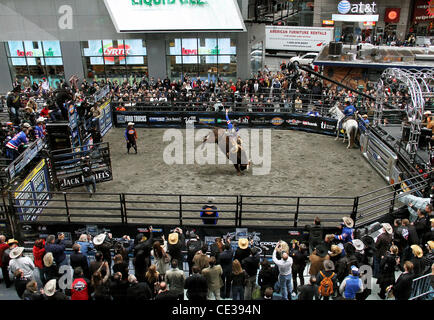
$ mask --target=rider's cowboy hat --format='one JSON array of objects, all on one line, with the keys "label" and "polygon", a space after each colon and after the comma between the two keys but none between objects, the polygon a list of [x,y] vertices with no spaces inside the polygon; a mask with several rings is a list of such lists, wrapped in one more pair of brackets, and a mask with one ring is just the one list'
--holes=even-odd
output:
[{"label": "rider's cowboy hat", "polygon": [[24,250],[24,247],[18,247],[14,248],[9,254],[9,257],[12,259],[14,259],[20,256]]},{"label": "rider's cowboy hat", "polygon": [[128,125],[129,126],[133,126],[136,125],[132,122],[129,122]]},{"label": "rider's cowboy hat", "polygon": [[364,250],[365,246],[363,242],[361,242],[363,241],[359,239],[355,239],[352,241],[354,248],[355,246],[356,251],[360,251]]},{"label": "rider's cowboy hat", "polygon": [[240,249],[247,249],[249,245],[249,243],[248,239],[244,238],[242,238],[238,240],[238,245]]},{"label": "rider's cowboy hat", "polygon": [[97,235],[99,236],[94,237],[93,241],[94,245],[101,245],[104,241],[106,237],[106,234],[102,233],[102,234]]},{"label": "rider's cowboy hat", "polygon": [[345,226],[349,228],[351,228],[355,225],[354,224],[353,220],[349,217],[344,217],[342,218]]},{"label": "rider's cowboy hat", "polygon": [[393,229],[389,223],[382,223],[382,226],[388,234],[392,234],[393,233]]},{"label": "rider's cowboy hat", "polygon": [[168,243],[172,245],[174,245],[178,243],[178,233],[176,232],[169,234],[168,239]]},{"label": "rider's cowboy hat", "polygon": [[56,279],[51,279],[53,280],[48,281],[44,287],[44,291],[45,295],[50,297],[54,295],[56,291]]}]

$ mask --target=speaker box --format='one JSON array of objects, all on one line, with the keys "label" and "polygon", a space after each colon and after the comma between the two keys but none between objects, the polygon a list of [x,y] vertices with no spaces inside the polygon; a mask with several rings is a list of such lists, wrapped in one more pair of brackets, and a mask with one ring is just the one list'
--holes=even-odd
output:
[{"label": "speaker box", "polygon": [[334,56],[340,56],[342,54],[343,44],[342,42],[330,42],[329,47],[329,55]]}]

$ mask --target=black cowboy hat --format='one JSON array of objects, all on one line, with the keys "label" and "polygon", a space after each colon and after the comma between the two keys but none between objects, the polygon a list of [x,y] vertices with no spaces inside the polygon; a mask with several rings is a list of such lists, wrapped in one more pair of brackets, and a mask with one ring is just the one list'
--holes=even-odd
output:
[{"label": "black cowboy hat", "polygon": [[375,246],[375,240],[370,236],[363,236],[361,240],[362,240],[362,241],[365,245],[367,247],[374,248]]},{"label": "black cowboy hat", "polygon": [[319,245],[315,248],[316,254],[317,255],[320,257],[325,257],[328,253],[327,247],[325,245],[321,244]]}]

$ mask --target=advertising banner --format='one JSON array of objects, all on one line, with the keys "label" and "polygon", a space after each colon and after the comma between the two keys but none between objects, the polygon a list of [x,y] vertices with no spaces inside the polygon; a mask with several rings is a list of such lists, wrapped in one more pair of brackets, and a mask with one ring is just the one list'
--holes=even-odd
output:
[{"label": "advertising banner", "polygon": [[[48,175],[48,171],[45,160],[43,158],[38,164],[28,175],[15,191],[15,201],[17,206],[17,211],[20,216],[20,220],[25,221],[34,221],[47,205],[50,198],[50,193],[43,193],[50,191],[50,187]],[[26,208],[26,206],[34,206],[34,208]]]},{"label": "advertising banner", "polygon": [[[113,111],[114,116],[115,126],[120,127],[125,127],[128,122],[134,122],[136,127],[184,128],[189,124],[194,124],[197,128],[212,127],[228,127],[224,113],[208,112],[156,112]],[[301,114],[285,113],[250,113],[248,114],[235,112],[230,115],[230,119],[238,121],[239,128],[267,128],[284,129],[301,130],[303,131],[334,135],[337,122],[335,119],[319,117],[315,117]]]},{"label": "advertising banner", "polygon": [[240,10],[235,0],[162,0],[104,0],[106,6],[112,19],[114,25],[118,32],[174,32],[197,31],[244,31],[246,30]]},{"label": "advertising banner", "polygon": [[427,21],[429,22],[434,21],[434,1],[432,0],[416,0],[414,4],[413,17],[413,23],[419,23]]},{"label": "advertising banner", "polygon": [[327,44],[331,41],[333,41],[334,32],[334,28],[297,27],[287,26],[265,26],[266,42],[266,49],[279,50],[306,51],[319,52],[323,46]]},{"label": "advertising banner", "polygon": [[101,113],[100,117],[99,117],[100,131],[102,137],[109,131],[113,124],[112,123],[112,114],[110,101],[108,101],[99,107],[99,109]]}]

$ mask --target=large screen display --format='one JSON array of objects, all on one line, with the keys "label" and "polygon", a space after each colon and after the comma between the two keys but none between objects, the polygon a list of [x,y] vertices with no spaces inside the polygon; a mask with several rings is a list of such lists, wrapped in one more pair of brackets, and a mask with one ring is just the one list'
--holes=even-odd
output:
[{"label": "large screen display", "polygon": [[236,0],[104,0],[113,22],[118,32],[158,32],[181,31],[246,31],[246,29]]}]

